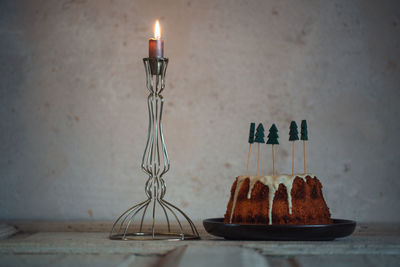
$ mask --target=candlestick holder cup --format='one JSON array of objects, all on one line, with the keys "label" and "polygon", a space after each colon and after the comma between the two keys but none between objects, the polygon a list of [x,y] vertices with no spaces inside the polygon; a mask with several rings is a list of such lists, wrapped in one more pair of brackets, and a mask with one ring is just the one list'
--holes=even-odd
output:
[{"label": "candlestick holder cup", "polygon": [[199,239],[199,234],[194,224],[188,216],[179,208],[164,199],[166,192],[166,184],[163,178],[170,168],[170,163],[163,134],[162,123],[162,115],[164,99],[161,94],[165,87],[165,76],[168,63],[168,58],[143,58],[146,74],[146,86],[150,93],[147,99],[149,118],[148,134],[146,146],[143,154],[141,168],[148,176],[145,186],[145,192],[147,199],[133,206],[124,212],[114,223],[110,235],[110,239],[131,240],[176,240]]}]

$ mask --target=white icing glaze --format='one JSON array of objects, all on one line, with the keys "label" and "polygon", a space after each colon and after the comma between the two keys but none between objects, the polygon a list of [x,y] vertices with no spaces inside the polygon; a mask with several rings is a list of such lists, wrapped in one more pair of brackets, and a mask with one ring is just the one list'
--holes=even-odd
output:
[{"label": "white icing glaze", "polygon": [[314,179],[316,176],[312,174],[304,173],[306,174],[284,175],[286,174],[281,175],[271,176],[272,175],[264,176],[239,176],[237,179],[237,184],[235,189],[233,202],[230,215],[230,223],[232,223],[233,214],[235,210],[238,194],[243,182],[249,177],[249,188],[247,196],[249,200],[251,198],[252,190],[257,182],[260,182],[269,188],[269,207],[268,218],[269,224],[272,224],[272,208],[275,194],[278,189],[280,184],[285,185],[287,191],[289,211],[289,214],[292,214],[292,199],[291,192],[293,184],[295,178],[298,177],[306,181],[306,177],[308,176]]}]

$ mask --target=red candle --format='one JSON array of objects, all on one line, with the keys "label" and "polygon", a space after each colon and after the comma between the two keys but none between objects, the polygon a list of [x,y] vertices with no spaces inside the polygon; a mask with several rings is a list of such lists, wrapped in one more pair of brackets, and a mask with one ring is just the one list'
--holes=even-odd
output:
[{"label": "red candle", "polygon": [[150,38],[149,41],[149,58],[162,58],[164,55],[164,40],[161,40],[161,32],[160,27],[158,19],[155,24],[155,32],[154,30],[155,35],[154,38]]}]

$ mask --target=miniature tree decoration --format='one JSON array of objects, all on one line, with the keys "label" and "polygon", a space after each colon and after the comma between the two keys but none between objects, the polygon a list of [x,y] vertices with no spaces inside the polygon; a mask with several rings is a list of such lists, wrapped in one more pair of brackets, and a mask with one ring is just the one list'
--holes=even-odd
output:
[{"label": "miniature tree decoration", "polygon": [[275,169],[275,164],[274,149],[274,145],[278,145],[279,144],[278,139],[279,138],[278,134],[278,130],[275,124],[273,124],[270,128],[268,137],[267,144],[271,144],[272,146],[272,151],[273,169],[273,175],[275,175],[276,174]]},{"label": "miniature tree decoration", "polygon": [[298,127],[295,121],[292,121],[290,125],[289,137],[289,141],[292,141],[292,175],[294,175],[294,164],[295,146],[295,141],[298,140],[299,140],[298,133]]},{"label": "miniature tree decoration", "polygon": [[248,140],[249,144],[248,158],[247,163],[246,172],[246,176],[248,176],[249,163],[250,159],[251,150],[251,146],[254,142],[255,123],[252,122],[250,125],[249,138]]},{"label": "miniature tree decoration", "polygon": [[306,162],[306,142],[304,141],[308,141],[308,135],[307,124],[306,120],[302,120],[301,125],[301,140],[303,140],[303,144],[304,160],[304,173],[307,173]]},{"label": "miniature tree decoration", "polygon": [[264,143],[265,142],[264,139],[265,135],[264,132],[264,128],[261,122],[257,127],[255,137],[255,142],[259,143],[258,144],[257,161],[257,176],[259,176],[260,158],[260,143]]}]

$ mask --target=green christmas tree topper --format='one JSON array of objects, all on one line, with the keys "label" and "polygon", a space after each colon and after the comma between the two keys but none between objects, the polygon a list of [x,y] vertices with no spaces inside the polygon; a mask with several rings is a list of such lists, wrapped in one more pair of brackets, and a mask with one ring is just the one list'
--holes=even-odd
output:
[{"label": "green christmas tree topper", "polygon": [[263,123],[260,123],[257,128],[256,131],[255,138],[255,142],[259,143],[263,143],[265,142],[264,139],[265,135],[264,132],[264,128],[262,124]]},{"label": "green christmas tree topper", "polygon": [[275,124],[274,124],[270,127],[269,131],[268,140],[267,139],[267,144],[278,145],[279,143],[278,138],[279,138],[278,134],[278,130]]},{"label": "green christmas tree topper", "polygon": [[289,137],[289,141],[294,141],[299,140],[298,133],[298,127],[295,121],[292,121],[290,125]]},{"label": "green christmas tree topper", "polygon": [[301,140],[307,141],[308,139],[308,135],[307,124],[306,120],[302,120],[301,125]]},{"label": "green christmas tree topper", "polygon": [[255,123],[252,122],[250,125],[250,129],[248,142],[251,144],[255,143],[254,142],[255,125]]}]

